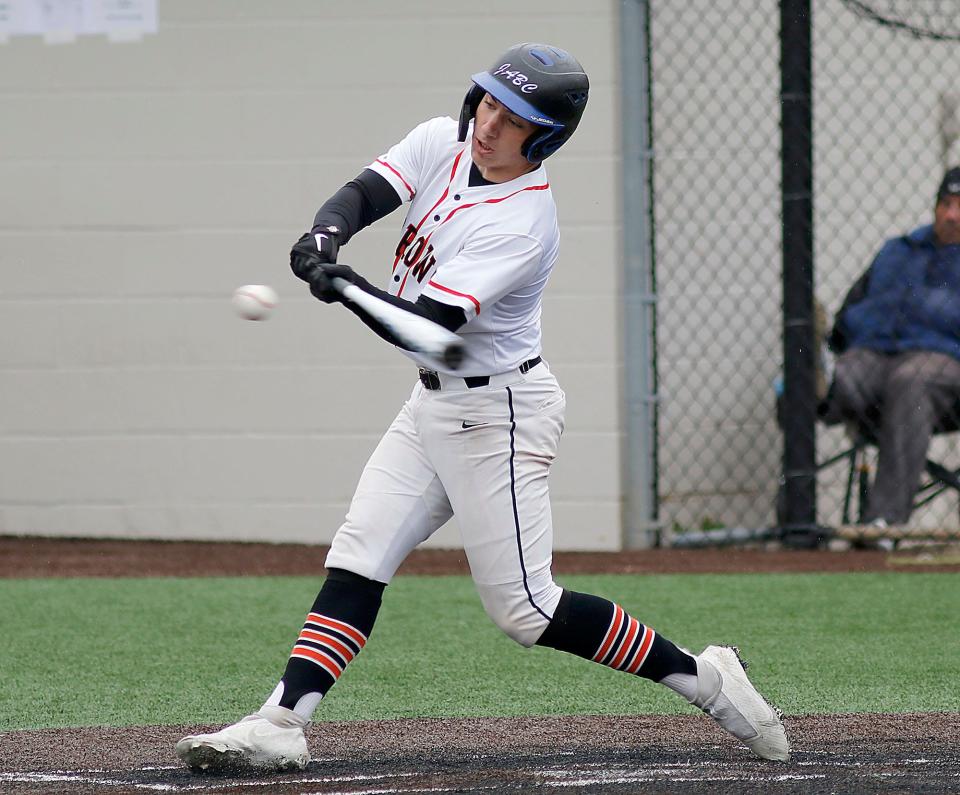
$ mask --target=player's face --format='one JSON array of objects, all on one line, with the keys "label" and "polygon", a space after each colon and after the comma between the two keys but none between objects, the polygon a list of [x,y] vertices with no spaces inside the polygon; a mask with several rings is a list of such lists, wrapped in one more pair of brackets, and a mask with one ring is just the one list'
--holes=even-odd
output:
[{"label": "player's face", "polygon": [[960,196],[954,195],[947,195],[935,205],[934,232],[938,241],[943,245],[960,244]]},{"label": "player's face", "polygon": [[477,109],[471,148],[472,159],[485,179],[495,182],[507,182],[535,168],[520,152],[522,144],[536,128],[534,124],[514,114],[489,94],[485,94]]}]

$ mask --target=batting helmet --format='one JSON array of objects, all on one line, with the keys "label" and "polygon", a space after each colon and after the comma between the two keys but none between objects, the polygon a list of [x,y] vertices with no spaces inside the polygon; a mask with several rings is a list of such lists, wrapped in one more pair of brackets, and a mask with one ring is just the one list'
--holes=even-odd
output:
[{"label": "batting helmet", "polygon": [[582,67],[574,57],[559,48],[544,44],[524,43],[512,47],[486,71],[472,75],[473,84],[466,94],[460,115],[459,140],[465,141],[469,122],[473,118],[484,95],[488,93],[515,114],[544,129],[533,132],[522,145],[521,152],[531,163],[538,163],[556,151],[571,137],[579,122],[588,99],[589,81]]}]

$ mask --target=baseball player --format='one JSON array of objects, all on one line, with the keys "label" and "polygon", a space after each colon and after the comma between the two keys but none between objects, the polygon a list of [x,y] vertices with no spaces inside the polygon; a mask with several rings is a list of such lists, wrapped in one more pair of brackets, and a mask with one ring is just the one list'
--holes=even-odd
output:
[{"label": "baseball player", "polygon": [[[547,481],[564,423],[565,396],[541,352],[541,300],[560,247],[556,210],[544,161],[572,137],[587,103],[589,80],[577,60],[559,48],[542,44],[521,44],[511,48],[486,71],[474,75],[458,120],[437,117],[418,126],[330,198],[316,214],[314,225],[291,249],[291,268],[323,303],[342,300],[330,281],[337,276],[407,311],[429,319],[462,336],[467,354],[463,367],[453,372],[407,350],[420,369],[412,392],[371,456],[326,559],[328,575],[308,615],[278,685],[257,712],[216,733],[187,736],[176,745],[177,754],[193,769],[287,769],[304,767],[310,760],[303,731],[321,700],[366,643],[375,622],[385,588],[406,556],[456,513],[472,577],[486,612],[502,631],[525,647],[541,644],[666,685],[703,710],[763,759],[787,760],[789,743],[777,714],[750,684],[735,649],[711,645],[695,657],[604,598],[562,589],[552,578],[552,524]],[[410,202],[396,248],[391,254],[385,292],[336,260],[338,249],[360,230],[405,203]],[[379,335],[398,345],[388,330],[357,306],[344,304]]]}]

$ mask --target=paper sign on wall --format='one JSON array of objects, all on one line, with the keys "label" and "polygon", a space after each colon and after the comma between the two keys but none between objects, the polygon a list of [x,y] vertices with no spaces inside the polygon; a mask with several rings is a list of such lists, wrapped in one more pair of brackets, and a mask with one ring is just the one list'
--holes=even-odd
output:
[{"label": "paper sign on wall", "polygon": [[111,41],[136,41],[146,34],[155,34],[157,30],[157,0],[0,0],[0,44],[15,36],[40,36],[49,44],[72,42],[80,35],[106,35]]}]

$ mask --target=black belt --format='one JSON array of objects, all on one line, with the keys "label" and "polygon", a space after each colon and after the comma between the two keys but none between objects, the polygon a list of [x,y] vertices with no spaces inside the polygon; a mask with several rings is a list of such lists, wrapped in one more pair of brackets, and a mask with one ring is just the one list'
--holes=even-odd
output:
[{"label": "black belt", "polygon": [[[438,373],[434,371],[421,368],[419,370],[419,377],[421,382],[426,389],[433,390],[441,390],[441,385]],[[468,376],[463,378],[463,380],[469,389],[487,386],[490,381],[490,376]],[[542,356],[537,356],[522,363],[518,368],[520,373],[524,374],[537,365],[542,361]]]}]

